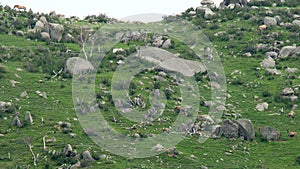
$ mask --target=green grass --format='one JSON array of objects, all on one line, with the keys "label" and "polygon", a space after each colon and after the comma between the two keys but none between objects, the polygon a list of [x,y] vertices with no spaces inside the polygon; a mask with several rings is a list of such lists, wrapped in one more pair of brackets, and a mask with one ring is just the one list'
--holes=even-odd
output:
[{"label": "green grass", "polygon": [[[11,102],[20,109],[20,118],[23,122],[26,111],[30,111],[34,120],[34,125],[25,125],[22,129],[11,125],[13,113],[1,113],[0,120],[0,130],[5,136],[0,138],[0,168],[26,168],[27,164],[33,168],[32,156],[23,139],[30,137],[34,153],[40,155],[37,168],[45,168],[46,164],[53,168],[57,168],[57,161],[51,159],[52,155],[43,151],[42,136],[56,137],[57,141],[53,143],[47,143],[48,148],[57,152],[61,152],[66,144],[70,144],[80,153],[89,149],[95,158],[103,154],[110,156],[110,160],[98,160],[89,167],[92,168],[199,168],[203,165],[213,169],[222,168],[235,169],[245,168],[254,169],[268,168],[272,169],[293,168],[300,168],[295,159],[300,155],[299,137],[291,138],[287,136],[286,129],[300,132],[299,107],[295,111],[295,119],[288,119],[287,114],[291,108],[291,103],[276,99],[284,87],[293,87],[300,84],[299,73],[294,74],[295,78],[291,79],[287,77],[287,73],[283,70],[287,67],[294,67],[299,69],[299,58],[281,59],[276,67],[282,71],[282,75],[266,75],[260,67],[260,63],[264,58],[264,52],[254,52],[253,57],[243,57],[245,46],[258,44],[265,35],[256,33],[256,25],[249,21],[238,21],[238,16],[232,20],[226,21],[221,26],[214,30],[207,27],[204,31],[209,37],[220,31],[230,32],[232,21],[236,21],[235,27],[247,28],[242,37],[238,37],[232,41],[221,41],[217,38],[212,41],[221,57],[227,80],[227,89],[231,97],[227,99],[226,104],[233,104],[236,112],[241,114],[242,118],[250,119],[254,125],[257,137],[252,141],[243,141],[239,139],[232,141],[223,137],[219,139],[209,139],[204,143],[198,143],[198,136],[189,136],[176,145],[178,151],[183,152],[177,157],[171,157],[166,153],[151,157],[140,159],[130,159],[109,153],[94,143],[84,132],[80,124],[73,118],[77,118],[72,100],[72,79],[55,78],[46,80],[49,75],[39,72],[31,73],[24,69],[22,60],[10,60],[0,63],[5,68],[5,72],[0,72],[0,101]],[[110,91],[110,83],[115,67],[108,61],[117,59],[114,55],[110,55],[102,61],[103,66],[97,75],[95,91],[103,98],[98,98],[97,102],[106,101],[102,109],[104,116],[108,121],[114,116],[121,122],[117,123],[109,122],[118,132],[132,135],[133,133],[125,128],[131,127],[134,123],[117,113],[116,109],[110,102],[110,96],[98,88],[99,83]],[[46,43],[33,41],[17,36],[0,34],[0,45],[13,46],[24,48],[48,47]],[[141,81],[147,85],[135,87],[136,92],[130,97],[132,98],[141,92],[147,102],[149,94],[155,87],[151,77],[158,72],[150,71],[141,73],[134,78],[132,84]],[[257,129],[258,126],[271,126],[281,131],[280,141],[268,142],[262,139]],[[77,136],[73,138],[54,127],[58,121],[66,121],[72,123],[72,130]],[[171,122],[160,124],[155,121],[153,126],[147,126],[147,130],[139,132],[144,135],[148,132],[160,134],[162,127],[170,126]],[[203,85],[208,85],[209,79],[203,79],[199,84],[200,95],[206,100],[210,100],[210,91]],[[173,119],[177,116],[173,109],[175,101],[170,99],[163,117]],[[287,40],[290,35],[290,31],[276,27],[268,30],[269,33],[282,31],[283,36],[280,40]],[[175,40],[176,46],[171,51],[185,53],[184,57],[191,57],[186,53],[186,47]],[[269,107],[266,111],[258,112],[255,108],[256,104],[265,101],[269,103]],[[129,50],[135,47],[134,43],[127,45],[120,43],[114,47]],[[80,51],[80,46],[66,42],[66,47],[74,51]],[[167,77],[167,83],[160,83],[161,89],[166,88],[172,81],[172,77]],[[40,97],[35,93],[39,90],[47,93],[48,99]],[[21,82],[13,88],[8,80],[15,80]],[[270,115],[278,112],[281,107],[284,107],[284,115]],[[29,98],[20,98],[20,93],[27,91]],[[226,154],[227,150],[232,150],[232,146],[238,146],[230,155]],[[209,111],[206,107],[200,106],[203,115]],[[229,49],[224,47],[235,43],[236,47]],[[231,74],[236,70],[240,70],[242,74]],[[180,97],[179,93],[173,94],[171,98]],[[172,89],[178,91],[178,86],[174,85]],[[255,95],[259,97],[259,101],[253,100]],[[8,153],[12,154],[11,159],[7,159]],[[23,68],[22,72],[17,71],[16,68]],[[45,119],[45,124],[41,123],[41,118]],[[137,45],[144,45],[139,41]],[[22,78],[17,78],[14,74],[18,75]],[[77,24],[87,25],[81,22]],[[299,105],[299,101],[293,103]],[[3,120],[5,116],[9,120]],[[297,40],[291,39],[292,43]],[[270,94],[264,96],[266,92]]]}]

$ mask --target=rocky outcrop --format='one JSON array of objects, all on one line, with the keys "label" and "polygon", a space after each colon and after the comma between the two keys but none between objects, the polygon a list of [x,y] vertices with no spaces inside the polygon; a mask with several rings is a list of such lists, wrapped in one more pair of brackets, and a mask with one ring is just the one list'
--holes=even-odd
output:
[{"label": "rocky outcrop", "polygon": [[59,24],[53,23],[49,23],[49,31],[51,39],[56,41],[60,41],[62,38],[62,37],[64,30],[64,26]]},{"label": "rocky outcrop", "polygon": [[232,121],[228,119],[226,121],[225,119],[223,123],[221,126],[220,131],[220,135],[223,135],[228,138],[237,138],[241,137],[245,140],[253,140],[255,137],[254,129],[253,125],[251,121],[247,119],[243,119],[235,120]]}]

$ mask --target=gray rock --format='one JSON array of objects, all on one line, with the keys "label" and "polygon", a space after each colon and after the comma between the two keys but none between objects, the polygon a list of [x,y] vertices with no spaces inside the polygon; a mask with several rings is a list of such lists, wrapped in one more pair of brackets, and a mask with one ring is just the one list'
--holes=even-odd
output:
[{"label": "gray rock", "polygon": [[[77,74],[92,71],[90,70],[94,70],[94,68],[92,64],[88,61],[79,57],[71,57],[73,58],[68,58],[65,65],[65,69],[68,70],[66,71],[72,74]],[[75,70],[75,66],[76,64],[76,68]]]},{"label": "gray rock", "polygon": [[28,95],[29,94],[25,91],[21,93],[20,96],[20,97],[24,98],[26,98],[24,97],[29,98]]},{"label": "gray rock", "polygon": [[35,31],[41,31],[45,29],[45,26],[43,22],[39,21],[37,21],[34,28]]},{"label": "gray rock", "polygon": [[20,36],[24,36],[24,32],[22,30],[18,30],[17,32],[16,30],[16,35]]},{"label": "gray rock", "polygon": [[221,126],[220,130],[220,134],[223,135],[228,138],[236,138],[243,137],[244,140],[253,140],[255,137],[254,129],[253,125],[251,121],[247,119],[241,119],[232,121],[228,119],[226,119]]},{"label": "gray rock", "polygon": [[265,55],[266,57],[270,57],[276,59],[278,57],[278,53],[272,51],[270,52],[266,52]]},{"label": "gray rock", "polygon": [[245,141],[246,140],[253,140],[255,138],[255,134],[254,127],[251,121],[247,119],[237,119],[239,120],[234,120],[234,123],[238,124],[239,130],[239,137],[243,137]]},{"label": "gray rock", "polygon": [[78,162],[74,164],[69,168],[72,169],[80,169],[81,168],[81,164],[82,163]]},{"label": "gray rock", "polygon": [[17,127],[22,128],[23,126],[23,125],[18,116],[15,116],[13,120],[12,125],[16,125]]},{"label": "gray rock", "polygon": [[33,124],[33,119],[30,112],[28,111],[27,111],[25,116],[25,120],[30,124]]},{"label": "gray rock", "polygon": [[279,140],[280,135],[281,135],[280,131],[274,128],[267,126],[265,127],[261,127],[260,130],[261,133],[263,138],[267,139],[268,141],[271,140],[275,141]]},{"label": "gray rock", "polygon": [[285,88],[284,88],[281,93],[283,96],[293,95],[294,94],[294,90],[291,88],[287,88],[289,87]]},{"label": "gray rock", "polygon": [[83,152],[82,155],[83,160],[88,161],[95,161],[95,159],[93,159],[93,158],[88,150],[87,150]]},{"label": "gray rock", "polygon": [[261,67],[266,68],[271,68],[275,67],[275,62],[273,58],[269,57],[265,59],[260,63]]},{"label": "gray rock", "polygon": [[202,0],[201,3],[202,6],[206,6],[210,8],[214,8],[215,6],[214,1],[212,0]]},{"label": "gray rock", "polygon": [[163,43],[162,48],[169,48],[171,45],[171,39],[168,39]]},{"label": "gray rock", "polygon": [[281,71],[277,69],[273,69],[267,68],[265,71],[266,74],[273,75],[281,75]]},{"label": "gray rock", "polygon": [[158,68],[165,70],[165,72],[177,72],[190,77],[199,72],[205,72],[206,70],[205,66],[202,63],[194,61],[182,59],[177,57],[176,55],[164,50],[158,48],[150,47],[141,47],[140,52],[140,57],[145,60],[156,64]]},{"label": "gray rock", "polygon": [[286,46],[282,48],[279,53],[279,57],[284,58],[289,57],[287,56],[291,56],[290,55],[296,48],[296,46]]},{"label": "gray rock", "polygon": [[300,20],[295,20],[291,23],[295,25],[296,25],[300,27]]},{"label": "gray rock", "polygon": [[291,56],[294,57],[300,56],[300,47],[298,47],[291,52]]},{"label": "gray rock", "polygon": [[222,125],[221,126],[220,130],[221,134],[228,138],[237,138],[239,137],[238,133],[239,125],[235,123],[230,120],[226,119],[227,120],[224,120]]},{"label": "gray rock", "polygon": [[276,19],[277,23],[280,23],[282,20],[281,16],[277,15],[273,17]]},{"label": "gray rock", "polygon": [[259,103],[256,105],[256,109],[261,112],[265,110],[266,109],[268,109],[268,105],[269,107],[268,103],[264,102],[263,103]]},{"label": "gray rock", "polygon": [[153,42],[152,45],[156,47],[161,47],[164,41],[163,42],[163,37],[161,36],[157,37],[156,37]]},{"label": "gray rock", "polygon": [[64,36],[64,41],[67,42],[74,42],[74,40],[75,38],[69,33]]},{"label": "gray rock", "polygon": [[206,9],[208,10],[205,10],[204,18],[207,19],[213,19],[211,18],[216,15],[215,14],[211,9]]},{"label": "gray rock", "polygon": [[264,24],[267,25],[273,26],[277,25],[277,20],[275,18],[271,17],[265,17],[264,20]]},{"label": "gray rock", "polygon": [[41,40],[46,41],[50,41],[50,37],[49,33],[45,32],[41,32]]},{"label": "gray rock", "polygon": [[64,31],[64,29],[63,25],[58,24],[54,23],[49,23],[49,28],[50,36],[52,40],[60,41],[62,39],[62,35]]},{"label": "gray rock", "polygon": [[71,145],[69,144],[67,144],[64,149],[63,152],[64,154],[68,154],[72,152],[73,150]]},{"label": "gray rock", "polygon": [[45,16],[41,16],[39,19],[39,21],[40,21],[45,25],[49,24],[48,23],[48,22]]},{"label": "gray rock", "polygon": [[286,68],[285,71],[290,74],[291,73],[295,73],[299,72],[299,69],[297,68]]}]

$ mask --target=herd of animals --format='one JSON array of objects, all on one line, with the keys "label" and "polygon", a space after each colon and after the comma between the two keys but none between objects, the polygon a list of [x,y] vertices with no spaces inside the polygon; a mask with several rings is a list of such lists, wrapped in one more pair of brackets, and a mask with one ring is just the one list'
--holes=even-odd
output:
[{"label": "herd of animals", "polygon": [[[257,33],[261,33],[263,31],[267,29],[267,25],[264,24],[257,27]],[[13,9],[18,9],[19,11],[21,10],[26,11],[26,6],[18,5],[14,5]],[[289,131],[287,128],[287,133],[289,137],[296,137],[297,135],[297,133],[292,131]],[[288,115],[289,118],[294,118],[294,113],[292,110]],[[164,133],[165,132],[169,132],[169,128],[163,128]],[[182,107],[178,106],[173,107],[176,109],[174,110],[180,110],[180,108]],[[262,126],[259,126],[258,129],[260,132],[262,128]]]}]

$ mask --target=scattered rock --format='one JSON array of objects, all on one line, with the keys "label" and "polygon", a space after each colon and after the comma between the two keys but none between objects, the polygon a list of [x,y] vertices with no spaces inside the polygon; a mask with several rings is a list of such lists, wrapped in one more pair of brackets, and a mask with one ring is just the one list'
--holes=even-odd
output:
[{"label": "scattered rock", "polygon": [[268,16],[264,18],[264,24],[267,25],[273,26],[277,25],[277,20],[275,18],[271,17],[268,17]]},{"label": "scattered rock", "polygon": [[269,106],[268,103],[264,102],[263,103],[259,103],[256,105],[256,109],[261,112],[269,108],[267,107]]},{"label": "scattered rock", "polygon": [[212,10],[208,8],[209,9],[205,10],[204,18],[207,19],[212,19],[215,15],[215,14]]},{"label": "scattered rock", "polygon": [[29,98],[28,93],[25,91],[21,93],[20,96],[20,97],[24,98],[26,98],[24,97]]},{"label": "scattered rock", "polygon": [[297,68],[286,68],[285,71],[290,74],[291,73],[295,73],[299,72],[299,69]]},{"label": "scattered rock", "polygon": [[284,58],[289,57],[287,56],[291,56],[290,55],[296,48],[296,46],[286,46],[282,48],[279,53],[279,57]]},{"label": "scattered rock", "polygon": [[267,68],[265,71],[266,74],[273,75],[281,75],[281,71],[276,69],[271,69]]},{"label": "scattered rock", "polygon": [[24,32],[22,30],[18,30],[17,32],[16,30],[16,35],[20,36],[24,36]]},{"label": "scattered rock", "polygon": [[265,55],[268,59],[269,57],[275,59],[278,57],[278,53],[272,51],[270,52],[266,52]]},{"label": "scattered rock", "polygon": [[69,144],[67,144],[64,149],[63,152],[63,153],[67,155],[68,154],[70,154],[73,150],[71,145]]},{"label": "scattered rock", "polygon": [[275,141],[279,140],[280,135],[281,135],[280,131],[271,127],[267,126],[265,127],[263,127],[259,128],[260,131],[263,137],[264,138],[268,140],[268,141],[271,140]]},{"label": "scattered rock", "polygon": [[41,40],[46,41],[50,41],[51,39],[49,33],[45,32],[41,32]]},{"label": "scattered rock", "polygon": [[10,82],[13,88],[14,87],[16,86],[16,84],[20,84],[20,82],[14,80],[10,80]]},{"label": "scattered rock", "polygon": [[35,25],[34,30],[36,32],[40,32],[44,30],[45,28],[45,26],[43,22],[39,21],[37,21]]},{"label": "scattered rock", "polygon": [[58,24],[54,23],[49,23],[49,31],[51,39],[54,40],[59,41],[57,42],[61,41],[64,30],[64,29],[63,25]]},{"label": "scattered rock", "polygon": [[220,130],[221,134],[228,138],[238,138],[238,131],[239,127],[238,124],[235,123],[228,119],[227,119],[225,120],[224,120],[222,125],[221,126]]},{"label": "scattered rock", "polygon": [[213,8],[215,7],[214,1],[212,0],[202,0],[201,3],[201,5],[206,7]]},{"label": "scattered rock", "polygon": [[171,40],[172,39],[168,39],[163,43],[162,48],[164,48],[165,49],[170,47],[172,45]]},{"label": "scattered rock", "polygon": [[233,120],[233,121],[227,119],[223,121],[223,123],[220,128],[220,135],[223,135],[228,138],[237,138],[241,137],[245,140],[251,140],[255,138],[254,128],[252,123],[250,120],[246,119]]},{"label": "scattered rock", "polygon": [[36,92],[39,96],[44,98],[47,99],[47,94],[45,92],[37,91]]},{"label": "scattered rock", "polygon": [[265,59],[260,63],[261,67],[266,68],[271,68],[275,67],[275,62],[273,58],[269,57]]},{"label": "scattered rock", "polygon": [[27,111],[25,116],[25,120],[30,124],[32,125],[33,123],[33,119],[30,112],[28,111]]},{"label": "scattered rock", "polygon": [[22,128],[23,126],[23,125],[19,118],[17,117],[19,116],[15,116],[13,120],[12,125],[16,125],[17,127]]},{"label": "scattered rock", "polygon": [[88,161],[95,161],[95,159],[93,159],[93,158],[88,150],[87,150],[83,152],[82,155],[83,160]]},{"label": "scattered rock", "polygon": [[239,119],[234,121],[237,125],[238,123],[239,129],[239,137],[243,137],[245,141],[246,140],[253,140],[255,137],[254,127],[251,121],[247,119]]},{"label": "scattered rock", "polygon": [[300,20],[295,20],[291,23],[295,25],[296,25],[300,27]]}]

